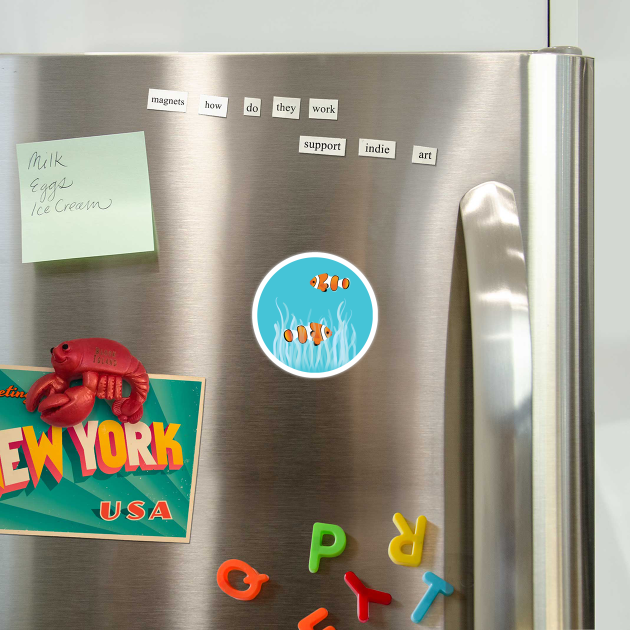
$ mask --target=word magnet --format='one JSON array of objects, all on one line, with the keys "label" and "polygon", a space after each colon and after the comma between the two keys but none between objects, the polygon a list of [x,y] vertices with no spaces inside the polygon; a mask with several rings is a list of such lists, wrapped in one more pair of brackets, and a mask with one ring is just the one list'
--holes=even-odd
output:
[{"label": "word magnet", "polygon": [[149,89],[147,105],[147,109],[154,110],[159,110],[186,113],[188,93],[186,92],[158,89]]},{"label": "word magnet", "polygon": [[[217,574],[217,582],[222,591],[231,597],[238,600],[245,601],[250,601],[257,597],[261,590],[263,584],[269,580],[269,576],[264,574],[260,574],[253,568],[245,562],[236,559],[232,559],[224,562],[219,568]],[[238,590],[231,586],[228,576],[231,571],[240,571],[246,574],[243,583],[250,585],[250,588],[246,590]]]},{"label": "word magnet", "polygon": [[[422,557],[423,544],[427,520],[425,516],[419,516],[416,523],[415,534],[411,529],[403,515],[397,512],[393,518],[393,522],[401,533],[391,541],[388,550],[389,557],[395,564],[413,567],[416,567],[420,565]],[[403,547],[407,545],[412,545],[412,550],[411,554],[403,553]]]},{"label": "word magnet", "polygon": [[244,116],[248,116],[261,117],[261,98],[246,97],[244,98],[243,113]]},{"label": "word magnet", "polygon": [[217,117],[227,117],[228,111],[228,97],[205,95],[200,95],[198,114]]},{"label": "word magnet", "polygon": [[437,157],[437,148],[420,146],[414,145],[412,155],[412,163],[416,164],[420,164],[435,165]]},{"label": "word magnet", "polygon": [[396,141],[392,141],[371,139],[359,139],[358,155],[362,157],[370,157],[391,159],[395,159],[396,153]]},{"label": "word magnet", "polygon": [[277,118],[300,119],[300,110],[301,98],[295,98],[274,96],[272,106],[272,117]]},{"label": "word magnet", "polygon": [[309,98],[309,118],[314,119],[324,119],[337,120],[338,114],[338,99],[321,99]]},{"label": "word magnet", "polygon": [[306,136],[300,136],[299,143],[299,153],[314,154],[341,156],[345,156],[346,146],[346,138],[340,138],[318,137]]},{"label": "word magnet", "polygon": [[[309,571],[314,574],[319,570],[319,566],[321,558],[329,558],[336,557],[342,554],[346,546],[346,536],[344,530],[337,525],[320,523],[314,523],[313,529],[309,562]],[[323,536],[330,535],[334,537],[334,541],[332,545],[326,546],[323,545]]]}]

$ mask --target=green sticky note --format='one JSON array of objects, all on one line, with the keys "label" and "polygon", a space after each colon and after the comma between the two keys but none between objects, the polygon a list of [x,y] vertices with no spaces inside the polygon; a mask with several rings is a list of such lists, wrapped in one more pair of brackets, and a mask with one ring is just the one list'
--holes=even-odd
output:
[{"label": "green sticky note", "polygon": [[154,251],[151,199],[144,131],[121,134],[18,144],[17,152],[21,199],[22,239],[22,263]]}]

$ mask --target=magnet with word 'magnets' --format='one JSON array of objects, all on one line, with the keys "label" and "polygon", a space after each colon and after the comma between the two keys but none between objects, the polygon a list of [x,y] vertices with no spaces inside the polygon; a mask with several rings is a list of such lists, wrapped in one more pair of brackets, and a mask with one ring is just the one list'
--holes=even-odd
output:
[{"label": "magnet with word 'magnets'", "polygon": [[[269,581],[269,576],[259,573],[245,562],[236,559],[232,559],[224,562],[219,568],[217,574],[217,582],[222,591],[231,597],[243,601],[251,601],[259,594],[263,583]],[[239,590],[231,586],[228,576],[231,571],[240,571],[246,574],[243,582],[251,586],[246,590]]]},{"label": "magnet with word 'magnets'", "polygon": [[[416,523],[415,534],[411,529],[402,514],[396,513],[393,518],[394,523],[401,533],[390,542],[388,552],[390,558],[395,564],[416,567],[421,563],[424,537],[426,528],[427,519],[423,516],[419,516]],[[412,552],[408,554],[401,551],[405,545],[412,545]]]},{"label": "magnet with word 'magnets'", "polygon": [[[309,561],[309,571],[314,574],[318,571],[321,558],[329,558],[336,557],[342,554],[346,546],[346,536],[344,530],[337,525],[320,523],[314,523],[313,528],[310,554]],[[330,535],[334,537],[334,541],[332,545],[323,546],[322,542],[325,535]]]},{"label": "magnet with word 'magnets'", "polygon": [[[324,608],[320,608],[303,619],[298,623],[298,630],[314,630],[314,626],[323,620],[328,617],[328,611]],[[322,630],[335,630],[334,626],[328,626]]]}]

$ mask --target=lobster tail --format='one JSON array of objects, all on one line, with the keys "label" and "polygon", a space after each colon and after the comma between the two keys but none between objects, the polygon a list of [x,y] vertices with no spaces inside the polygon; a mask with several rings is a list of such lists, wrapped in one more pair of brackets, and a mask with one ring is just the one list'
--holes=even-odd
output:
[{"label": "lobster tail", "polygon": [[148,374],[140,361],[134,358],[132,362],[135,361],[136,365],[133,371],[125,375],[125,379],[130,383],[132,390],[130,398],[135,397],[142,405],[146,400],[150,387]]},{"label": "lobster tail", "polygon": [[148,375],[144,367],[140,361],[133,357],[131,364],[130,371],[123,376],[131,384],[131,395],[127,398],[123,398],[114,402],[112,406],[113,413],[118,417],[121,422],[137,423],[142,417],[143,413],[143,405],[146,400],[150,388]]}]

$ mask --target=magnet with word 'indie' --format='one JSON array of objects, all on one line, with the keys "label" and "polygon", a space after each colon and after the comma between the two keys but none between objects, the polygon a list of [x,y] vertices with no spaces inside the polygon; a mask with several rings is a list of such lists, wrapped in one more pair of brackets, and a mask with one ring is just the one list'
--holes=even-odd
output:
[{"label": "magnet with word 'indie'", "polygon": [[[31,412],[39,410],[42,420],[53,426],[68,427],[84,422],[92,410],[96,397],[113,401],[112,411],[121,422],[137,423],[143,416],[143,406],[149,391],[149,378],[141,362],[121,344],[105,338],[87,338],[67,341],[51,348],[51,361],[54,372],[41,377],[30,387],[26,399],[26,409]],[[122,397],[123,379],[131,385],[130,397]],[[70,381],[82,377],[82,385],[70,387]]]},{"label": "magnet with word 'indie'", "polygon": [[[416,523],[415,534],[411,529],[402,514],[396,513],[393,518],[394,523],[401,533],[391,541],[388,549],[389,557],[395,564],[416,567],[421,563],[424,537],[426,528],[427,520],[425,516],[419,516]],[[412,545],[412,551],[410,554],[404,553],[402,549],[406,545]]]},{"label": "magnet with word 'indie'", "polygon": [[[263,584],[269,580],[269,576],[264,574],[260,574],[253,568],[245,562],[236,559],[232,559],[224,562],[219,568],[217,574],[217,582],[222,591],[231,597],[238,600],[245,601],[250,601],[257,597],[261,590]],[[246,574],[243,583],[250,585],[248,589],[244,590],[240,590],[233,587],[229,582],[228,574],[232,571],[240,571]]]},{"label": "magnet with word 'indie'", "polygon": [[388,593],[367,588],[353,572],[347,572],[344,576],[344,580],[357,597],[357,613],[359,621],[366,622],[369,620],[369,602],[385,605],[389,605],[392,600],[392,596]]},{"label": "magnet with word 'indie'", "polygon": [[[313,528],[309,562],[309,571],[314,574],[319,570],[320,560],[325,557],[328,558],[336,557],[342,554],[346,546],[346,536],[344,530],[340,527],[334,524],[314,523]],[[334,541],[332,545],[322,545],[324,535],[330,535],[334,537]]]},{"label": "magnet with word 'indie'", "polygon": [[[314,630],[314,626],[328,617],[328,611],[324,608],[320,608],[303,619],[298,623],[298,630]],[[334,626],[328,626],[322,630],[335,630]]]},{"label": "magnet with word 'indie'", "polygon": [[449,583],[431,572],[426,572],[423,576],[423,581],[430,586],[411,616],[411,620],[415,623],[420,623],[438,594],[442,593],[446,596],[452,595],[454,591],[454,587]]}]

